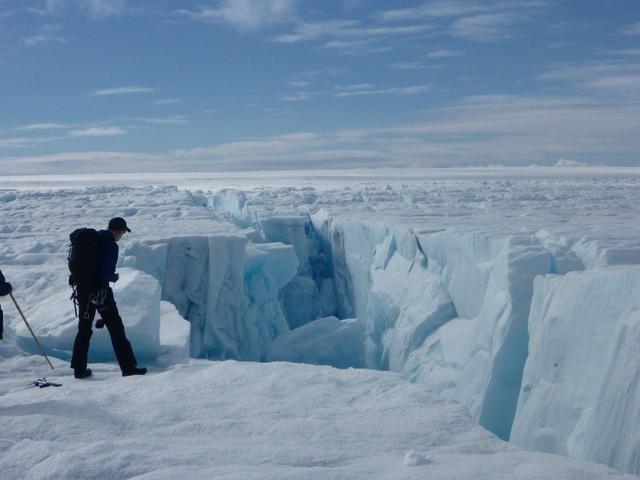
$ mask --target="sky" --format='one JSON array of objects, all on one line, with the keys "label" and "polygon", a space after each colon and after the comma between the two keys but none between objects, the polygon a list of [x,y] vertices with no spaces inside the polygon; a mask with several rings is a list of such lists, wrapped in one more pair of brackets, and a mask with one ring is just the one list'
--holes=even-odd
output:
[{"label": "sky", "polygon": [[640,0],[627,0],[37,0],[0,0],[0,174],[274,170],[372,168],[561,165],[640,165]]}]

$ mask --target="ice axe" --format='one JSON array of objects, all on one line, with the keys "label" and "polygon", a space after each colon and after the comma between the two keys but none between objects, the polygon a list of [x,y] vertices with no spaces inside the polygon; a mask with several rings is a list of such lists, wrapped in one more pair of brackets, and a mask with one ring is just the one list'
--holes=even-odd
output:
[{"label": "ice axe", "polygon": [[17,310],[22,318],[44,357],[53,371],[54,367],[48,357],[26,318],[16,300],[12,292],[9,293],[9,294]]}]

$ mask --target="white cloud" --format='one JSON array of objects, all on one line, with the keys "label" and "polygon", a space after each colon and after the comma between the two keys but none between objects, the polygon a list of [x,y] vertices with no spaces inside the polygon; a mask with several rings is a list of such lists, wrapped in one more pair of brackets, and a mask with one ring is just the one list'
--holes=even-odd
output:
[{"label": "white cloud", "polygon": [[455,21],[451,27],[451,32],[453,36],[482,42],[495,42],[510,38],[513,34],[512,27],[518,21],[518,17],[511,13],[493,13],[491,14],[480,14],[461,18]]},{"label": "white cloud", "polygon": [[[348,19],[336,19],[317,21],[300,21],[289,31],[274,37],[273,41],[281,43],[322,42],[321,48],[330,49],[342,53],[377,53],[389,51],[394,47],[392,42],[396,39],[407,41],[418,37],[447,35],[474,41],[487,42],[503,41],[516,33],[516,25],[530,20],[548,4],[543,0],[507,0],[488,2],[480,2],[449,0],[425,3],[416,7],[381,11],[370,16],[364,20]],[[428,58],[443,58],[462,54],[458,50],[442,48],[432,52]],[[444,26],[443,19],[452,24]],[[432,19],[432,23],[425,23],[425,19]]]},{"label": "white cloud", "polygon": [[289,94],[282,97],[280,98],[284,101],[291,102],[306,101],[318,95],[316,93],[308,92],[294,92],[296,93]]},{"label": "white cloud", "polygon": [[640,48],[632,48],[628,49],[611,50],[607,53],[614,55],[627,56],[640,56]]},{"label": "white cloud", "polygon": [[15,130],[42,130],[63,129],[67,129],[71,127],[68,125],[56,123],[36,123],[32,124],[15,127]]},{"label": "white cloud", "polygon": [[366,83],[361,84],[343,85],[335,85],[331,91],[296,91],[281,98],[281,100],[292,102],[303,101],[321,97],[328,97],[340,98],[364,96],[385,95],[415,95],[427,93],[431,91],[430,87],[426,85],[417,85],[386,87],[377,87],[372,84]]},{"label": "white cloud", "polygon": [[[569,159],[579,158],[583,164],[623,164],[636,165],[640,142],[636,125],[640,124],[640,103],[627,98],[623,101],[603,101],[592,97],[495,95],[483,95],[466,98],[448,107],[430,111],[428,120],[384,127],[342,130],[325,133],[304,132],[238,140],[204,147],[169,151],[161,154],[139,154],[132,152],[103,152],[61,153],[52,155],[0,157],[0,161],[7,172],[52,171],[74,163],[93,172],[98,166],[114,171],[145,171],[234,169],[325,168],[345,166],[463,166],[501,163],[505,165],[553,164],[570,165]],[[358,91],[357,86],[346,85],[346,91]]]},{"label": "white cloud", "polygon": [[405,21],[419,19],[462,16],[485,12],[493,10],[496,7],[489,3],[484,4],[465,1],[453,1],[446,1],[430,2],[414,7],[382,11],[374,15],[378,20],[384,22],[392,22]]},{"label": "white cloud", "polygon": [[296,76],[302,79],[318,77],[319,76],[337,76],[345,74],[349,72],[349,69],[343,68],[329,68],[327,69],[309,70],[301,72]]},{"label": "white cloud", "polygon": [[292,80],[287,83],[288,85],[289,86],[295,88],[301,88],[309,85],[309,82],[304,80]]},{"label": "white cloud", "polygon": [[290,19],[294,13],[297,0],[223,0],[218,7],[202,7],[198,11],[184,10],[178,10],[176,13],[202,21],[214,23],[225,23],[240,31],[255,31],[264,26],[272,25]]},{"label": "white cloud", "polygon": [[353,164],[360,162],[378,162],[384,160],[384,152],[378,149],[357,147],[353,148],[339,145],[331,134],[327,135],[322,135],[306,132],[299,132],[290,134],[272,136],[220,144],[211,147],[171,151],[166,155],[178,161],[182,165],[198,165],[200,169],[207,168],[243,169],[248,168],[285,168],[311,166],[323,166]]},{"label": "white cloud", "polygon": [[351,55],[381,53],[390,51],[395,47],[393,42],[406,41],[419,37],[431,32],[432,27],[428,25],[390,25],[368,24],[359,20],[339,19],[320,21],[300,21],[288,32],[276,36],[272,40],[278,43],[292,44],[306,42],[321,42],[319,48],[334,51],[338,53]]},{"label": "white cloud", "polygon": [[627,26],[623,29],[622,33],[625,35],[640,35],[640,21],[635,23]]},{"label": "white cloud", "polygon": [[58,35],[57,31],[61,30],[59,25],[43,25],[36,34],[22,38],[22,43],[27,46],[32,47],[52,43],[65,43],[66,39]]},{"label": "white cloud", "polygon": [[462,17],[499,12],[512,11],[539,10],[548,6],[549,2],[545,0],[456,0],[440,0],[438,1],[428,1],[414,7],[381,11],[373,15],[377,20],[383,22],[391,22],[414,21],[418,19],[433,19]]},{"label": "white cloud", "polygon": [[32,139],[21,137],[15,138],[0,138],[0,148],[21,148],[34,145]]},{"label": "white cloud", "polygon": [[553,166],[556,167],[581,167],[588,166],[588,164],[571,159],[560,158]]},{"label": "white cloud", "polygon": [[367,83],[361,83],[363,84],[342,85],[338,85],[334,86],[334,90],[343,91],[352,91],[363,90],[372,89],[375,87],[371,84]]},{"label": "white cloud", "polygon": [[0,162],[3,166],[6,173],[26,173],[30,174],[59,173],[61,169],[72,168],[79,173],[92,173],[144,171],[161,171],[162,165],[166,165],[167,157],[158,155],[129,152],[101,151],[87,151],[83,152],[65,152],[52,154],[0,157]]},{"label": "white cloud", "polygon": [[353,40],[332,40],[325,43],[321,48],[334,50],[346,54],[363,54],[380,53],[389,51],[393,48],[389,46],[378,46],[374,44],[375,39],[357,39]]},{"label": "white cloud", "polygon": [[439,59],[452,57],[459,56],[465,54],[461,51],[452,49],[444,48],[438,48],[434,49],[427,53],[427,58],[432,59]]},{"label": "white cloud", "polygon": [[640,147],[640,139],[635,133],[635,125],[640,124],[640,104],[627,101],[618,103],[600,102],[588,97],[553,97],[492,95],[470,97],[452,106],[430,114],[432,120],[388,128],[364,129],[350,133],[364,136],[371,142],[389,143],[391,150],[408,158],[428,155],[457,162],[465,161],[469,164],[489,161],[516,164],[554,160],[560,157],[580,157],[584,159],[598,159],[598,163],[604,163],[601,159],[607,160],[636,158]]},{"label": "white cloud", "polygon": [[83,0],[80,2],[90,15],[95,18],[101,18],[121,15],[125,12],[127,5],[127,0]]},{"label": "white cloud", "polygon": [[123,15],[128,11],[128,0],[46,0],[42,9],[31,9],[32,12],[42,15],[57,15],[65,13],[69,11],[77,11],[95,19],[99,19]]},{"label": "white cloud", "polygon": [[164,99],[159,99],[154,101],[153,104],[158,105],[162,105],[177,104],[182,103],[182,99],[178,98],[168,98]]},{"label": "white cloud", "polygon": [[61,162],[96,162],[106,160],[128,160],[158,158],[157,156],[145,154],[136,154],[129,152],[93,151],[85,152],[67,152],[51,154],[4,158],[3,160],[24,163],[34,163],[41,164]]},{"label": "white cloud", "polygon": [[581,88],[598,89],[604,92],[621,94],[625,95],[634,92],[640,92],[640,63],[629,61],[611,61],[607,62],[594,62],[571,65],[558,65],[543,73],[539,78],[546,81],[561,81],[571,83]]},{"label": "white cloud", "polygon": [[400,70],[415,70],[428,68],[432,66],[432,64],[421,61],[413,61],[409,62],[396,62],[390,65],[392,68]]},{"label": "white cloud", "polygon": [[293,151],[303,146],[314,145],[318,139],[318,135],[307,132],[298,132],[300,133],[289,134],[225,143],[209,147],[184,150],[177,150],[170,152],[172,156],[187,157],[222,157],[237,156],[244,157],[253,155],[262,156],[266,154],[270,155],[279,153],[280,154]]},{"label": "white cloud", "polygon": [[[507,39],[516,33],[515,26],[519,23],[529,21],[549,6],[547,0],[514,0],[480,1],[442,0],[423,3],[415,7],[382,11],[373,16],[378,22],[391,23],[414,22],[427,19],[438,22],[438,34],[448,34],[456,37],[479,42],[495,42]],[[450,28],[443,28],[444,21],[449,21],[454,20]]]},{"label": "white cloud", "polygon": [[431,27],[427,25],[393,26],[367,26],[356,20],[327,20],[329,21],[311,22],[301,22],[296,25],[291,32],[280,35],[274,38],[274,41],[282,43],[295,43],[307,41],[327,39],[329,41],[335,40],[340,41],[359,39],[363,39],[371,41],[380,37],[401,36],[420,34],[430,31]]},{"label": "white cloud", "polygon": [[0,148],[12,148],[35,147],[41,144],[54,141],[61,140],[67,137],[61,136],[49,136],[47,137],[26,137],[0,138]]},{"label": "white cloud", "polygon": [[414,95],[427,93],[431,90],[429,86],[425,85],[416,85],[399,87],[381,88],[376,88],[368,84],[364,84],[362,85],[355,85],[347,87],[338,88],[339,91],[334,93],[334,97],[348,97],[368,95]]},{"label": "white cloud", "polygon": [[74,137],[93,137],[116,136],[127,134],[126,130],[119,127],[90,127],[88,128],[72,130],[69,132],[69,136]]},{"label": "white cloud", "polygon": [[154,91],[153,88],[137,86],[126,86],[124,87],[118,87],[102,89],[93,92],[90,96],[97,96],[118,95],[131,94],[146,93],[150,93]]},{"label": "white cloud", "polygon": [[189,119],[184,115],[170,115],[172,116],[158,117],[148,117],[135,119],[141,122],[154,125],[183,125],[189,123]]},{"label": "white cloud", "polygon": [[395,62],[389,65],[391,68],[399,70],[415,70],[431,68],[432,69],[441,68],[441,64],[435,61],[464,55],[465,51],[447,48],[434,48],[426,53],[425,60],[421,59],[412,61]]}]

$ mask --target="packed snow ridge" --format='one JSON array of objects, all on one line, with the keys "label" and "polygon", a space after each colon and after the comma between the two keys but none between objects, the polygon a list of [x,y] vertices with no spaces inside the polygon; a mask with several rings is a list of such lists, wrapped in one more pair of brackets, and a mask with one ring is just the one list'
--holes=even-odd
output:
[{"label": "packed snow ridge", "polygon": [[[173,218],[157,219],[171,233],[164,238],[149,231],[122,251],[125,285],[117,295],[132,295],[138,306],[129,312],[136,345],[144,356],[173,361],[176,354],[219,360],[285,361],[392,371],[466,407],[472,418],[503,439],[526,448],[600,462],[626,472],[640,474],[640,256],[637,230],[616,234],[609,228],[579,236],[567,226],[564,209],[572,188],[584,188],[584,182],[542,185],[525,192],[509,181],[478,185],[479,195],[462,184],[457,200],[446,197],[439,185],[430,185],[430,196],[439,200],[426,209],[433,215],[411,216],[425,201],[425,188],[387,186],[345,187],[329,194],[310,188],[219,189],[209,192],[147,192],[179,197],[185,206],[179,216],[194,222],[185,234],[170,228]],[[521,214],[496,226],[464,225],[463,208],[485,208],[498,194],[529,205],[530,219],[540,214],[539,202],[558,202],[557,216],[545,230],[521,228]],[[73,331],[72,313],[51,288],[66,316],[54,325],[35,309],[31,314],[44,332],[45,342],[63,358]],[[637,181],[632,179],[616,190],[616,182],[606,183],[598,193],[617,212],[637,191]],[[175,334],[170,352],[162,338],[167,317]],[[107,346],[97,343],[95,352],[109,355]],[[420,463],[420,455],[407,455],[407,463]],[[378,205],[393,202],[394,208],[378,209]],[[435,211],[438,204],[448,215]],[[626,212],[637,220],[636,210]],[[396,219],[400,207],[406,214]]]}]

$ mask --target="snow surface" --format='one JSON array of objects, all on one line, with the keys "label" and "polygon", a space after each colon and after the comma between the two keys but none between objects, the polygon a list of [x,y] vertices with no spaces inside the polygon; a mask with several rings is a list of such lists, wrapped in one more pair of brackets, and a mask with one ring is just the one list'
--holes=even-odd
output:
[{"label": "snow surface", "polygon": [[296,479],[458,479],[462,478],[515,479],[553,478],[578,480],[631,478],[597,465],[540,453],[523,452],[500,440],[472,422],[462,407],[442,400],[392,373],[279,363],[265,364],[195,360],[141,377],[122,378],[114,365],[96,365],[94,379],[74,382],[60,361],[55,362],[62,371],[55,375],[64,387],[35,390],[25,387],[25,380],[41,372],[41,358],[11,355],[0,362],[0,414],[3,423],[0,438],[0,469],[4,480],[83,479],[204,479],[219,478],[243,480]]},{"label": "snow surface", "polygon": [[[116,294],[136,353],[165,375],[209,364],[186,359],[277,360],[396,371],[403,377],[368,371],[367,375],[388,375],[408,389],[420,388],[437,395],[436,405],[458,402],[474,420],[502,438],[524,447],[606,463],[626,472],[640,473],[638,358],[636,285],[640,283],[640,169],[525,168],[370,174],[348,172],[342,177],[323,175],[241,178],[228,175],[171,175],[180,190],[158,176],[111,178],[112,186],[96,186],[100,178],[0,177],[0,265],[50,353],[68,359],[75,322],[68,298],[65,263],[69,232],[79,226],[98,226],[114,215],[125,216],[134,231],[121,245],[122,288]],[[417,442],[409,441],[387,478],[402,478],[402,467],[432,468],[440,462]],[[35,353],[32,341],[8,305],[9,345],[2,346],[10,363],[22,348]],[[585,465],[549,457],[553,458],[554,478],[574,478],[561,465]],[[108,344],[96,343],[90,361],[112,359]],[[322,379],[328,392],[337,388],[334,380],[347,373],[323,369],[336,377]],[[528,472],[520,478],[549,477],[551,464],[543,463],[536,474]],[[195,386],[182,385],[187,397],[199,396]],[[506,476],[505,470],[486,471],[487,478]],[[258,364],[243,364],[241,368],[268,368]],[[335,475],[318,478],[364,478]],[[407,438],[418,438],[408,429]]]}]

